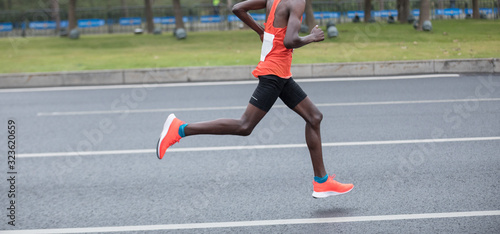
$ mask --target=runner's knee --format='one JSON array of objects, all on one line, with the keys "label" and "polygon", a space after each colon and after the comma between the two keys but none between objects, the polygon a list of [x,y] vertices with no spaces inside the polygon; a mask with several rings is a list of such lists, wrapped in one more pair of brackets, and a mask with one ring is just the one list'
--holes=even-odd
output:
[{"label": "runner's knee", "polygon": [[243,136],[247,136],[251,134],[254,128],[255,127],[251,124],[247,122],[243,121],[242,120],[238,129],[237,134],[238,135]]},{"label": "runner's knee", "polygon": [[311,114],[307,120],[306,120],[310,125],[315,126],[319,126],[323,118],[323,114],[319,111],[316,112]]}]

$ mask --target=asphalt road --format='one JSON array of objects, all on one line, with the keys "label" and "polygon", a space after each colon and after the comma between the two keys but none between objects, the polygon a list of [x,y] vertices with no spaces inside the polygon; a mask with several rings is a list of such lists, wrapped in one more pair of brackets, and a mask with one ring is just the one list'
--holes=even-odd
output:
[{"label": "asphalt road", "polygon": [[[312,169],[304,138],[304,121],[278,101],[249,137],[229,136],[195,136],[182,139],[161,161],[156,158],[154,149],[165,118],[172,112],[187,123],[221,118],[239,118],[257,83],[253,82],[238,82],[164,85],[154,86],[123,86],[0,90],[0,148],[3,155],[0,164],[0,226],[2,230],[56,229],[49,232],[96,232],[129,230],[135,227],[137,232],[166,233],[218,233],[222,232],[261,233],[500,233],[500,75],[460,75],[375,78],[364,80],[341,80],[321,79],[299,83],[324,114],[322,129],[325,163],[330,174],[336,174],[339,181],[355,183],[355,188],[349,194],[322,199],[312,199]],[[6,128],[16,126],[16,150],[15,169],[8,169]],[[9,225],[10,185],[9,177],[15,175],[15,226]]]}]

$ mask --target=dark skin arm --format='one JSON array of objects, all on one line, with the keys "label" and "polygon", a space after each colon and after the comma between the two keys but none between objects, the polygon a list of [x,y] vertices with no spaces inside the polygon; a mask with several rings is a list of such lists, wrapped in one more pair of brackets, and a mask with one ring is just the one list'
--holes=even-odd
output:
[{"label": "dark skin arm", "polygon": [[[285,47],[289,49],[294,48],[298,48],[313,42],[324,41],[324,32],[318,26],[314,27],[310,34],[304,37],[300,37],[298,33],[300,29],[302,15],[305,9],[305,0],[288,0],[285,7],[289,13],[288,15],[287,30],[284,42]],[[262,41],[264,32],[264,28],[259,24],[249,15],[248,11],[253,10],[266,9],[267,0],[249,0],[247,1],[241,2],[233,6],[232,12],[259,35]]]},{"label": "dark skin arm", "polygon": [[301,24],[301,18],[304,12],[305,8],[305,0],[289,0],[287,6],[287,10],[289,11],[289,15],[286,34],[284,40],[284,44],[286,48],[290,49],[294,48],[298,48],[313,42],[318,42],[324,40],[324,33],[317,25],[314,27],[309,35],[302,37],[299,36],[299,32]]},{"label": "dark skin arm", "polygon": [[233,13],[247,25],[256,32],[258,33],[262,41],[265,29],[259,24],[249,15],[248,11],[253,10],[265,9],[266,7],[266,0],[251,0],[247,1],[241,2],[233,6],[232,11]]}]

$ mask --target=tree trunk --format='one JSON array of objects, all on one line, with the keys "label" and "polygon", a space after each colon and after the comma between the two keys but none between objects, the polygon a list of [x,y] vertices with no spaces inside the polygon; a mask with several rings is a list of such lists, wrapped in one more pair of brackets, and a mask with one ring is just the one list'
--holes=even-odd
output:
[{"label": "tree trunk", "polygon": [[76,0],[69,0],[68,15],[68,30],[71,30],[77,27],[76,10]]},{"label": "tree trunk", "polygon": [[[438,0],[438,9],[443,10],[444,8],[444,0]],[[442,15],[437,16],[439,17],[439,19],[443,19],[444,17],[443,13]]]},{"label": "tree trunk", "polygon": [[227,11],[229,15],[232,10],[233,5],[232,0],[227,0]]},{"label": "tree trunk", "polygon": [[422,31],[423,22],[427,20],[430,20],[430,0],[421,0],[420,13],[418,26],[417,30]]},{"label": "tree trunk", "polygon": [[410,14],[410,0],[404,0],[402,1],[403,3],[403,9],[402,11],[403,19],[402,23],[407,23],[408,19],[408,17]]},{"label": "tree trunk", "polygon": [[146,24],[146,28],[148,33],[153,33],[154,27],[153,17],[152,4],[151,0],[145,0],[145,12]]},{"label": "tree trunk", "polygon": [[314,14],[312,6],[312,0],[306,0],[305,12],[306,16],[306,23],[310,31],[317,25],[315,21]]},{"label": "tree trunk", "polygon": [[498,0],[497,7],[497,15],[499,19],[500,17],[500,0]]},{"label": "tree trunk", "polygon": [[384,0],[379,0],[379,7],[380,9],[378,10],[384,10]]},{"label": "tree trunk", "polygon": [[59,9],[60,11],[59,4],[59,0],[51,0],[52,16],[52,20],[54,20],[56,24],[56,30],[55,28],[56,33],[59,32],[60,28],[60,20]]},{"label": "tree trunk", "polygon": [[129,13],[127,4],[126,0],[121,0],[121,3],[122,13],[124,17],[129,17]]},{"label": "tree trunk", "polygon": [[398,12],[397,20],[400,22],[402,22],[401,18],[402,4],[402,0],[397,0],[396,3],[396,8]]},{"label": "tree trunk", "polygon": [[367,23],[368,23],[371,18],[371,0],[364,0],[364,22]]},{"label": "tree trunk", "polygon": [[11,10],[12,8],[12,0],[7,0],[7,2],[6,6],[7,4],[6,8],[7,10]]},{"label": "tree trunk", "polygon": [[175,22],[176,28],[185,28],[183,20],[182,10],[180,2],[180,0],[173,0],[174,13],[175,17]]},{"label": "tree trunk", "polygon": [[479,9],[479,5],[478,0],[472,0],[472,7],[473,11],[472,18],[475,19],[479,19],[480,17]]},{"label": "tree trunk", "polygon": [[398,14],[398,21],[401,23],[405,23],[407,22],[410,10],[410,4],[409,0],[398,0],[397,6]]}]

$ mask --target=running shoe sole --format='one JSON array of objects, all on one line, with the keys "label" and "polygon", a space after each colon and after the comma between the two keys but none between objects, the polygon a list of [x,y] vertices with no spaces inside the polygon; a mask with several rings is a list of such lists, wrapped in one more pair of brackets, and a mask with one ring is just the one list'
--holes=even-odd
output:
[{"label": "running shoe sole", "polygon": [[354,188],[351,188],[351,189],[347,191],[342,193],[330,191],[328,192],[313,192],[312,196],[314,197],[312,198],[324,198],[337,195],[345,194],[351,191]]},{"label": "running shoe sole", "polygon": [[158,159],[161,159],[160,154],[160,144],[161,142],[164,138],[168,132],[169,130],[169,128],[173,121],[176,117],[174,114],[170,114],[164,124],[163,130],[157,144],[156,153]]},{"label": "running shoe sole", "polygon": [[162,138],[159,138],[157,144],[156,150],[156,154],[159,160],[160,158],[161,160],[159,152],[160,140]]}]

